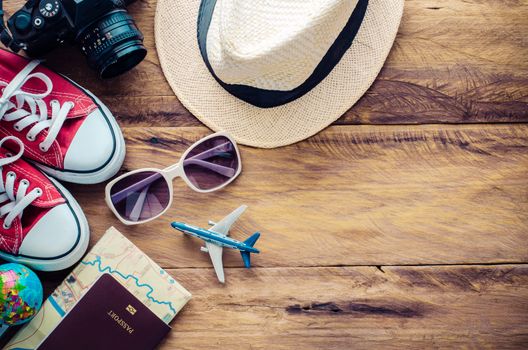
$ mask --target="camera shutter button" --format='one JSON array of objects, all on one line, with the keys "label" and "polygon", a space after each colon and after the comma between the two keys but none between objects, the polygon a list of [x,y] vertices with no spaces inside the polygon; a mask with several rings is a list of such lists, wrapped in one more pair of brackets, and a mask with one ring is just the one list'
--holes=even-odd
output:
[{"label": "camera shutter button", "polygon": [[16,29],[21,32],[26,32],[30,29],[31,25],[31,17],[29,14],[25,13],[20,13],[16,16],[14,24]]},{"label": "camera shutter button", "polygon": [[44,25],[44,19],[38,16],[33,19],[33,27],[37,29],[39,29],[43,27]]}]

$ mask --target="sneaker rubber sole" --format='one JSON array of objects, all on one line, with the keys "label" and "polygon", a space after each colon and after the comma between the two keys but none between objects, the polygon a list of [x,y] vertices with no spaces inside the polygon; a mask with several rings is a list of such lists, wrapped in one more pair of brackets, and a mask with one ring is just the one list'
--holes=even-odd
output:
[{"label": "sneaker rubber sole", "polygon": [[38,258],[19,255],[14,255],[0,251],[0,258],[9,262],[20,263],[26,265],[35,270],[42,271],[56,271],[65,269],[72,266],[82,258],[88,248],[90,235],[88,222],[82,210],[77,202],[73,197],[70,192],[57,181],[51,178],[50,179],[52,182],[67,201],[70,208],[76,217],[79,230],[76,245],[68,252],[56,258]]},{"label": "sneaker rubber sole", "polygon": [[104,167],[93,172],[79,172],[52,168],[37,162],[33,161],[30,159],[25,159],[31,162],[42,171],[51,176],[62,181],[80,184],[95,184],[103,182],[114,176],[120,169],[123,163],[126,153],[125,143],[119,125],[107,107],[94,95],[89,91],[79,86],[74,82],[66,78],[81,89],[94,100],[94,101],[103,111],[106,116],[110,126],[114,132],[115,140],[115,148],[112,157]]}]

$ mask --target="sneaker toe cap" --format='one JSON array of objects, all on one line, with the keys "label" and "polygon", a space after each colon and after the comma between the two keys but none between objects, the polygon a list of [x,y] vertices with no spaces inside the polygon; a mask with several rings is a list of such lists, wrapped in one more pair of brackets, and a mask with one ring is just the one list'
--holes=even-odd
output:
[{"label": "sneaker toe cap", "polygon": [[98,170],[106,165],[111,159],[115,150],[115,137],[109,124],[102,111],[99,108],[88,115],[75,135],[66,153],[64,160],[64,168],[68,170],[89,172]]},{"label": "sneaker toe cap", "polygon": [[70,252],[79,243],[80,237],[80,227],[74,213],[67,204],[61,204],[51,209],[33,226],[24,239],[19,249],[19,254],[37,258],[56,258],[64,255]]}]

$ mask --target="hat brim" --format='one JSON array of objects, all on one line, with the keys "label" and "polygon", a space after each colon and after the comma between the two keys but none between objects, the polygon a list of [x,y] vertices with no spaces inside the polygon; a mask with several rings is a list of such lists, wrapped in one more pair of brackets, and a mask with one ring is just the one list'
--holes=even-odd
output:
[{"label": "hat brim", "polygon": [[326,78],[308,93],[293,101],[281,106],[270,108],[256,107],[237,98],[226,91],[214,78],[206,67],[199,50],[197,40],[197,18],[201,0],[176,1],[172,0],[159,0],[156,11],[155,22],[155,40],[161,67],[168,82],[181,103],[204,124],[216,131],[224,130],[230,133],[238,143],[255,147],[270,148],[288,145],[310,137],[326,127],[341,116],[360,99],[377,77],[389,53],[397,33],[404,6],[404,0],[370,0],[364,20],[350,48]]}]

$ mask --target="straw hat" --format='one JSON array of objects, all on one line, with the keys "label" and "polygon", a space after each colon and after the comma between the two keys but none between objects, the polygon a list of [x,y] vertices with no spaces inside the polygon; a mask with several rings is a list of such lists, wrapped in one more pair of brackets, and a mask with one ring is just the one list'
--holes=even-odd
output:
[{"label": "straw hat", "polygon": [[403,11],[404,0],[159,0],[156,12],[155,27],[156,46],[163,71],[172,89],[185,107],[211,129],[228,131],[240,143],[257,147],[272,148],[297,142],[318,132],[340,117],[364,94],[380,71],[394,41]]}]

